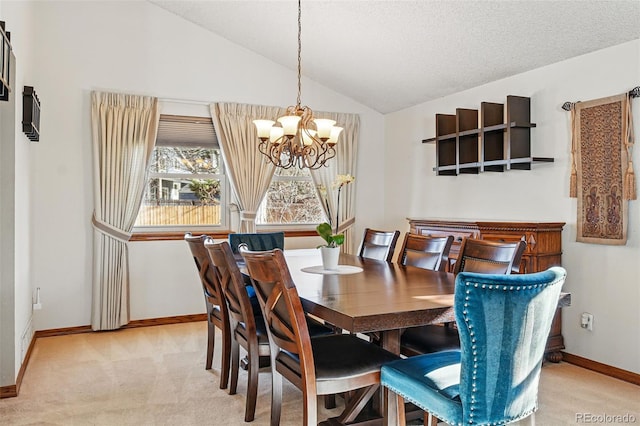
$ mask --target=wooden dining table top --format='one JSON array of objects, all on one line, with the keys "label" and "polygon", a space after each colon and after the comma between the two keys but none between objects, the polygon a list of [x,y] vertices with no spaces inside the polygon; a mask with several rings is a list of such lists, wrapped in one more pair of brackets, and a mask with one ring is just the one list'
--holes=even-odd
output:
[{"label": "wooden dining table top", "polygon": [[345,330],[356,333],[390,330],[433,323],[454,321],[453,312],[454,275],[443,272],[436,272],[409,266],[404,266],[347,254],[340,254],[339,264],[360,267],[362,271],[348,274],[318,273],[303,272],[303,268],[322,264],[318,250],[284,251],[291,275],[295,283],[305,311],[323,319]]}]

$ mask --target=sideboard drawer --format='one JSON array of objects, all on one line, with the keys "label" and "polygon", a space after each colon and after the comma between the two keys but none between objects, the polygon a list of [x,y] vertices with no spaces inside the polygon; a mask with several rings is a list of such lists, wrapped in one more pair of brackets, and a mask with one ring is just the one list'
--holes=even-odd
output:
[{"label": "sideboard drawer", "polygon": [[[523,241],[527,242],[526,233],[501,233],[483,232],[481,238],[485,240],[504,243],[515,243],[519,241]],[[527,253],[531,250],[528,243],[524,253]]]},{"label": "sideboard drawer", "polygon": [[425,236],[432,237],[445,237],[451,235],[454,237],[453,244],[461,244],[464,238],[477,238],[477,233],[472,231],[465,231],[441,229],[424,228],[420,230],[420,234]]}]

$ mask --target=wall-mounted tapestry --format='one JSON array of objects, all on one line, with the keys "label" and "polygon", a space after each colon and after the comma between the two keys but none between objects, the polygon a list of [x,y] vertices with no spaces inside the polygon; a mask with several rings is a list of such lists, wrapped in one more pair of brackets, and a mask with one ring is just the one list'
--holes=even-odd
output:
[{"label": "wall-mounted tapestry", "polygon": [[627,240],[628,201],[636,199],[635,177],[632,160],[633,130],[630,95],[626,94],[588,101],[575,103],[571,111],[572,125],[572,166],[570,184],[570,197],[577,197],[577,241],[596,244],[625,245]]}]

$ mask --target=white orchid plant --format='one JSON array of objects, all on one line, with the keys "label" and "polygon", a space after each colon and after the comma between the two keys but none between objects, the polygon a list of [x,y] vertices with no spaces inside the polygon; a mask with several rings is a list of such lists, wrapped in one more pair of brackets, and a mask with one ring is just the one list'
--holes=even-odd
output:
[{"label": "white orchid plant", "polygon": [[338,247],[344,243],[344,234],[339,234],[338,231],[339,227],[340,197],[341,191],[343,187],[351,183],[355,180],[355,177],[349,174],[344,175],[338,175],[332,185],[332,189],[337,189],[337,199],[335,219],[335,230],[332,224],[332,218],[331,211],[329,207],[327,189],[324,185],[320,185],[318,189],[324,201],[329,219],[329,223],[325,222],[318,225],[316,228],[317,234],[325,240],[326,244],[317,247]]}]

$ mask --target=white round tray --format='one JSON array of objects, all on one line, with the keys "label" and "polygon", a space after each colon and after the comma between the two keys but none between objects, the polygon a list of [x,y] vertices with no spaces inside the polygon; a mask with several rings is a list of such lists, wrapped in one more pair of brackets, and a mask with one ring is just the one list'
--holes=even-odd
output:
[{"label": "white round tray", "polygon": [[301,271],[309,273],[322,274],[352,274],[362,272],[363,270],[361,267],[349,265],[338,265],[338,270],[325,270],[322,265],[313,266],[302,268],[301,267]]}]

